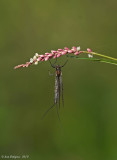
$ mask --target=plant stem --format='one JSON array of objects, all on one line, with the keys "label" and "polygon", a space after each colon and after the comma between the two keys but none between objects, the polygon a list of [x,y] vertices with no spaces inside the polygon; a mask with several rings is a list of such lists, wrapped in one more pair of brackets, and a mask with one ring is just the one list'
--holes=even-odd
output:
[{"label": "plant stem", "polygon": [[83,53],[91,54],[99,56],[113,60],[117,61],[117,58],[115,58],[104,55],[97,53],[93,52],[83,51]]},{"label": "plant stem", "polygon": [[[67,57],[76,58],[80,60],[85,60],[96,61],[100,62],[107,63],[115,65],[117,65],[117,62],[111,61],[106,59],[102,59],[92,58],[79,58],[81,57],[67,55]],[[88,53],[89,53],[89,52],[88,51]]]}]

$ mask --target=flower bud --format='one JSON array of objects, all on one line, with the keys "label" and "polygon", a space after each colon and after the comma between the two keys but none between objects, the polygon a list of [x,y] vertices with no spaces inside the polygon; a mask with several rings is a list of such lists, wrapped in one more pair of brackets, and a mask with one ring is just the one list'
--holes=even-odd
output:
[{"label": "flower bud", "polygon": [[30,63],[33,63],[33,58],[30,58]]},{"label": "flower bud", "polygon": [[37,57],[37,61],[41,61],[42,58],[40,56],[38,59]]},{"label": "flower bud", "polygon": [[65,50],[69,50],[69,48],[65,47],[64,48]]},{"label": "flower bud", "polygon": [[64,55],[68,53],[66,51],[61,51],[63,52],[60,54]]},{"label": "flower bud", "polygon": [[78,49],[74,46],[73,45],[72,49],[75,53],[77,50]]},{"label": "flower bud", "polygon": [[37,61],[33,64],[37,65],[38,63],[38,61]]},{"label": "flower bud", "polygon": [[49,58],[49,56],[46,56],[45,59],[46,62]]},{"label": "flower bud", "polygon": [[38,55],[42,58],[46,55]]},{"label": "flower bud", "polygon": [[63,49],[58,49],[58,51],[63,51]]},{"label": "flower bud", "polygon": [[62,55],[59,53],[58,52],[57,57],[60,57]]},{"label": "flower bud", "polygon": [[57,53],[57,51],[53,50],[50,51],[53,53]]},{"label": "flower bud", "polygon": [[77,49],[77,51],[80,51],[80,46],[78,46]]},{"label": "flower bud", "polygon": [[57,57],[56,54],[53,58],[55,59]]},{"label": "flower bud", "polygon": [[38,53],[35,53],[35,56],[38,57]]},{"label": "flower bud", "polygon": [[45,55],[49,55],[51,53],[45,53]]},{"label": "flower bud", "polygon": [[51,52],[48,56],[48,57],[52,57],[53,55]]},{"label": "flower bud", "polygon": [[87,50],[88,52],[92,52],[90,48],[87,48]]},{"label": "flower bud", "polygon": [[68,50],[68,53],[73,53],[73,51],[72,50]]},{"label": "flower bud", "polygon": [[79,52],[78,51],[73,54],[75,55],[79,55]]},{"label": "flower bud", "polygon": [[34,56],[33,59],[34,60],[38,57]]},{"label": "flower bud", "polygon": [[90,58],[93,58],[93,55],[92,54],[88,54],[89,59]]}]

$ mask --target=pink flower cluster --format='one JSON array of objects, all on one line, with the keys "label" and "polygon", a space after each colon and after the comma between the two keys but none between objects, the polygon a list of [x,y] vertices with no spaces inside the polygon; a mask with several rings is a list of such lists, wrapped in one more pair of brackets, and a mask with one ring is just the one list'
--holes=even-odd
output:
[{"label": "pink flower cluster", "polygon": [[[61,57],[63,55],[70,54],[79,55],[79,54],[84,52],[82,51],[80,51],[80,46],[78,47],[74,47],[76,46],[72,47],[72,49],[70,49],[66,47],[63,49],[58,49],[57,51],[53,50],[51,50],[51,53],[48,53],[48,52],[43,55],[36,53],[35,54],[33,58],[32,59],[31,57],[29,62],[26,62],[26,64],[21,64],[17,66],[14,67],[14,69],[16,69],[22,67],[27,67],[33,64],[37,65],[39,61],[47,61],[52,58],[55,58],[53,59]],[[90,52],[92,51],[88,48],[87,51]]]}]

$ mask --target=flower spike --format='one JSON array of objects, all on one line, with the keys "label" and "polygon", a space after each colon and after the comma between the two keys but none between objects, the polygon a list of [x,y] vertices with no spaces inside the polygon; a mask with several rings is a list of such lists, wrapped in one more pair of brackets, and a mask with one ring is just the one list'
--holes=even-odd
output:
[{"label": "flower spike", "polygon": [[[29,62],[26,62],[26,64],[21,64],[14,67],[14,69],[20,68],[23,67],[28,67],[33,64],[38,65],[36,64],[40,64],[38,63],[44,61],[49,61],[47,60],[54,58],[52,59],[58,58],[65,55],[68,57],[75,57],[79,59],[84,59],[82,58],[77,57],[81,54],[88,54],[88,57],[90,57],[86,59],[91,60],[96,60],[92,58],[94,57],[94,55],[103,58],[101,57],[108,59],[108,64],[109,63],[113,64],[117,64],[117,62],[113,62],[113,61],[117,61],[117,59],[115,58],[104,55],[94,52],[91,52],[93,51],[89,48],[87,48],[87,51],[82,51],[79,45],[78,47],[73,46],[70,50],[68,47],[64,47],[64,49],[53,50],[52,49],[50,53],[46,52],[45,54],[41,54],[35,53],[35,54],[32,59],[31,57]],[[107,61],[104,59],[98,59],[98,61],[107,63]],[[110,60],[112,61],[109,61]]]}]

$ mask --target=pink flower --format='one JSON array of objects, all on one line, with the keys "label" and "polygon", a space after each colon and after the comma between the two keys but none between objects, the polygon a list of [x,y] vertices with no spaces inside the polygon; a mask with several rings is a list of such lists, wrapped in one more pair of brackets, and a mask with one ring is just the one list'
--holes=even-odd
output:
[{"label": "pink flower", "polygon": [[34,59],[33,62],[36,62],[37,60],[38,59]]},{"label": "pink flower", "polygon": [[53,55],[51,52],[48,56],[48,57],[52,57]]},{"label": "pink flower", "polygon": [[44,61],[45,59],[44,58],[40,61]]},{"label": "pink flower", "polygon": [[58,52],[57,57],[60,57],[62,55],[59,53]]},{"label": "pink flower", "polygon": [[73,51],[72,50],[68,50],[68,53],[73,53]]},{"label": "pink flower", "polygon": [[50,51],[53,53],[57,53],[57,51],[53,50]]},{"label": "pink flower", "polygon": [[43,58],[45,55],[38,55]]},{"label": "pink flower", "polygon": [[78,49],[74,46],[73,45],[72,49],[75,53],[77,50]]},{"label": "pink flower", "polygon": [[53,58],[55,59],[57,57],[56,54]]},{"label": "pink flower", "polygon": [[15,69],[19,68],[23,66],[23,64],[19,65],[18,65],[13,68]]},{"label": "pink flower", "polygon": [[78,51],[73,54],[75,55],[79,55],[79,52]]},{"label": "pink flower", "polygon": [[49,60],[49,56],[46,56],[45,59],[45,61]]},{"label": "pink flower", "polygon": [[69,48],[65,47],[64,48],[65,50],[69,50]]},{"label": "pink flower", "polygon": [[58,51],[63,51],[63,49],[58,49]]},{"label": "pink flower", "polygon": [[42,58],[40,56],[37,60],[37,61],[41,61]]},{"label": "pink flower", "polygon": [[51,53],[45,53],[45,55],[49,55]]},{"label": "pink flower", "polygon": [[61,51],[63,52],[60,54],[64,55],[68,53],[66,51]]},{"label": "pink flower", "polygon": [[[69,53],[70,54],[79,55],[81,53],[87,52],[85,51],[80,51],[80,46],[78,47],[73,46],[72,49],[67,48],[69,47],[64,47],[64,49],[58,49],[57,51],[53,50],[51,50],[51,53],[48,53],[48,52],[44,54],[38,55],[40,54],[36,53],[35,54],[32,59],[31,57],[29,62],[26,62],[26,64],[22,64],[14,67],[14,69],[16,69],[22,67],[27,67],[33,64],[38,64],[39,61],[47,61],[51,58],[55,58],[54,59],[59,57],[63,55],[65,55]],[[92,52],[90,48],[87,48],[87,51],[90,53],[88,54],[93,54],[90,52]]]},{"label": "pink flower", "polygon": [[87,48],[87,50],[88,52],[92,52],[90,48]]}]

